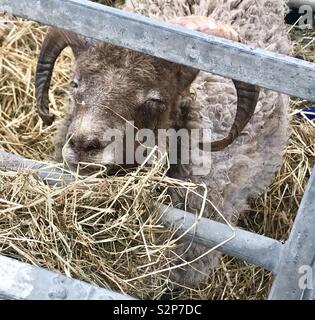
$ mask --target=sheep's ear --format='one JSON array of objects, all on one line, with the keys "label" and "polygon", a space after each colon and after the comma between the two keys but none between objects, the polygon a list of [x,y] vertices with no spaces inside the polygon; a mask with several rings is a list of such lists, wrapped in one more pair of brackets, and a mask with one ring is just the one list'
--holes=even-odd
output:
[{"label": "sheep's ear", "polygon": [[185,66],[180,66],[180,68],[177,75],[180,91],[183,91],[187,89],[195,79],[197,76],[199,72],[199,70]]}]

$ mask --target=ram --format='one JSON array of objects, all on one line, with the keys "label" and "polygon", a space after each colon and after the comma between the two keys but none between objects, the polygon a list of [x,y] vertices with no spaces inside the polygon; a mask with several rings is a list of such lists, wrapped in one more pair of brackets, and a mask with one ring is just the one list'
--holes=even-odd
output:
[{"label": "ram", "polygon": [[[289,97],[248,84],[205,73],[191,68],[76,35],[56,28],[50,28],[43,43],[38,63],[36,79],[36,93],[39,113],[43,121],[49,125],[54,121],[53,115],[49,114],[48,92],[55,61],[64,48],[70,46],[74,52],[76,63],[70,85],[71,102],[68,111],[60,124],[55,143],[57,161],[64,161],[75,171],[79,162],[105,165],[110,172],[115,172],[121,167],[125,167],[128,163],[115,163],[114,152],[109,151],[108,143],[103,134],[109,130],[117,130],[126,140],[126,122],[132,123],[137,130],[150,129],[156,134],[161,129],[210,129],[212,143],[201,143],[200,148],[211,146],[211,158],[207,152],[203,153],[206,158],[198,164],[192,157],[189,163],[183,163],[179,157],[176,164],[170,165],[169,176],[194,182],[207,187],[207,199],[203,215],[220,220],[219,211],[230,223],[235,224],[240,213],[248,208],[248,199],[261,193],[270,183],[282,160],[282,151],[287,142],[289,133],[288,120]],[[290,46],[284,22],[286,10],[285,1],[253,0],[177,0],[173,1],[151,0],[132,0],[125,3],[125,9],[207,33],[285,54],[289,51]],[[180,264],[184,260],[193,262],[185,267],[174,269],[173,280],[186,285],[198,285],[213,267],[217,265],[220,255],[217,251],[207,254],[205,247],[184,240],[177,250]],[[201,191],[189,195],[170,188],[169,192],[175,206],[193,212],[199,212],[204,203]],[[207,168],[204,174],[194,174],[200,165]],[[135,147],[140,144],[136,140]]]}]

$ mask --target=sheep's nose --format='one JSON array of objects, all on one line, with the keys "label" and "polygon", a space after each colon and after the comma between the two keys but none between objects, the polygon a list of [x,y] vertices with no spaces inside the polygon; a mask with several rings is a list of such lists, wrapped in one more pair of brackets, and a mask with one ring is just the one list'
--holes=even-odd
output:
[{"label": "sheep's nose", "polygon": [[98,151],[102,149],[102,145],[99,139],[97,138],[90,139],[82,136],[71,136],[69,140],[69,146],[76,152],[86,152]]}]

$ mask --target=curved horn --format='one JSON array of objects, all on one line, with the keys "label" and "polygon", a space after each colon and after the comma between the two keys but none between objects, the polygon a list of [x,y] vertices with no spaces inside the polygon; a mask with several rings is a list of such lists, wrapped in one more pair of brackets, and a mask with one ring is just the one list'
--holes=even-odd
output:
[{"label": "curved horn", "polygon": [[61,53],[67,46],[71,47],[75,55],[77,55],[80,49],[84,47],[85,41],[75,34],[56,28],[49,28],[41,49],[36,71],[35,87],[38,111],[41,118],[46,125],[51,125],[54,120],[54,116],[49,114],[49,101],[48,94],[53,70],[56,60]]},{"label": "curved horn", "polygon": [[257,86],[234,80],[233,80],[237,93],[237,109],[235,119],[233,124],[227,137],[221,140],[212,142],[211,145],[211,152],[221,151],[233,142],[241,133],[253,115],[256,107],[259,95],[259,89]]},{"label": "curved horn", "polygon": [[[249,84],[239,81],[233,80],[237,93],[237,110],[234,122],[227,137],[219,141],[215,141],[211,143],[202,143],[198,146],[202,149],[210,145],[211,147],[211,151],[219,151],[225,148],[233,142],[238,137],[253,115],[257,104],[260,90],[257,86]],[[203,32],[212,35],[222,37],[227,39],[244,43],[243,39],[239,35],[231,26],[215,20],[209,17],[195,16],[189,16],[185,17],[181,17],[173,19],[169,22],[187,27],[194,30]]]}]

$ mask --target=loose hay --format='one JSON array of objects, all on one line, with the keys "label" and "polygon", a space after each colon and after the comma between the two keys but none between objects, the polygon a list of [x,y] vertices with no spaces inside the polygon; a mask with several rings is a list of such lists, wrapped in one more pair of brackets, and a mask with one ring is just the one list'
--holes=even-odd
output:
[{"label": "loose hay", "polygon": [[[110,177],[105,180],[95,176],[93,181],[76,182],[66,186],[53,189],[34,179],[30,172],[0,172],[0,253],[9,256],[102,286],[143,298],[157,298],[169,287],[168,272],[161,274],[157,271],[167,268],[172,259],[170,254],[175,245],[176,237],[173,231],[162,226],[157,215],[157,204],[167,201],[166,186],[177,186],[189,189],[195,186],[166,178],[165,169],[158,162],[152,167],[134,172],[122,177]],[[4,150],[36,160],[47,159],[47,155],[53,155],[52,137],[55,131],[55,126],[44,129],[35,111],[34,75],[37,56],[46,28],[31,22],[26,22],[19,19],[10,19],[10,30],[4,25],[3,40],[0,57],[1,82],[0,101],[0,136],[1,146]],[[54,75],[51,98],[54,108],[60,118],[65,104],[72,56],[70,51],[66,51],[59,60]]]},{"label": "loose hay", "polygon": [[167,268],[170,261],[169,251],[175,246],[176,237],[171,229],[167,229],[160,224],[155,203],[163,200],[163,196],[152,187],[161,177],[154,167],[151,171],[134,173],[121,177],[109,178],[105,180],[96,176],[87,178],[82,182],[75,182],[65,187],[52,188],[34,179],[31,173],[24,172],[20,173],[2,172],[0,191],[0,252],[5,255],[56,271],[60,271],[66,275],[119,291],[143,298],[157,298],[168,286],[167,274],[156,273],[160,270]]},{"label": "loose hay", "polygon": [[[50,188],[38,181],[28,172],[17,173],[0,171],[0,254],[5,255],[105,287],[120,291],[142,298],[159,298],[164,291],[172,285],[168,279],[168,271],[160,274],[158,270],[167,268],[173,258],[170,254],[177,243],[174,230],[163,227],[158,218],[156,203],[167,202],[166,189],[171,186],[193,189],[193,185],[165,178],[165,168],[157,163],[150,168],[131,173],[123,177],[110,177],[105,180],[96,175],[81,182],[75,182],[67,186]],[[52,138],[56,129],[55,125],[44,128],[35,111],[34,74],[37,56],[46,28],[31,22],[1,17],[0,29],[0,146],[6,151],[37,160],[47,159],[53,152]],[[239,224],[248,230],[281,240],[286,239],[290,230],[315,159],[315,130],[309,123],[293,115],[292,122],[292,133],[282,168],[277,174],[272,185],[261,197],[251,200],[251,211],[243,213]],[[181,292],[179,298],[222,299],[258,299],[267,297],[272,279],[270,273],[234,258],[224,257],[219,268],[210,275],[208,282],[198,290],[187,289]],[[54,73],[50,96],[55,115],[60,118],[67,103],[67,93],[72,57],[70,50],[66,50],[58,60]],[[314,32],[307,32],[304,39],[293,29],[298,41],[292,54],[314,59],[315,43],[308,38],[314,39]],[[291,102],[292,113],[306,106],[308,102],[297,99]]]}]

